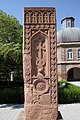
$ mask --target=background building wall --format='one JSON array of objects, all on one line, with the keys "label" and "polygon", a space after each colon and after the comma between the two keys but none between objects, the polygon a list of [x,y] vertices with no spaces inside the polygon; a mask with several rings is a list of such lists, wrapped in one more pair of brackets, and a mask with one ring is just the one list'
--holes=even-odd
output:
[{"label": "background building wall", "polygon": [[[75,43],[66,43],[64,44],[63,42],[63,45],[59,45],[62,43],[57,44],[57,63],[58,67],[57,65],[58,73],[58,80],[67,80],[68,75],[67,77],[68,72],[71,68],[80,68],[80,59],[78,57],[78,51],[80,48],[80,42],[75,42],[77,43],[73,42]],[[68,51],[70,48],[73,52],[73,58],[69,60],[68,57]],[[77,71],[74,69],[74,78],[80,78],[80,75],[78,74],[80,74],[78,70]]]}]

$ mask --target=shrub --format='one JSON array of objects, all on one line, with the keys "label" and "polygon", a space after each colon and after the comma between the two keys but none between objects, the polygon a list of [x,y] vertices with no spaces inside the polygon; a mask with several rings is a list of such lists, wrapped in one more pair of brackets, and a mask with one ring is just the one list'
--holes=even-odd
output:
[{"label": "shrub", "polygon": [[24,102],[24,93],[23,89],[24,89],[22,84],[22,86],[20,85],[3,85],[5,86],[1,85],[0,86],[0,104],[5,104],[3,103],[9,104],[13,104],[11,103],[16,104],[23,104]]},{"label": "shrub", "polygon": [[72,103],[76,103],[80,102],[80,87],[69,83],[66,81],[59,81],[58,85],[62,85],[60,84],[65,83],[65,87],[63,88],[59,88],[58,86],[58,100],[59,104],[63,104]]}]

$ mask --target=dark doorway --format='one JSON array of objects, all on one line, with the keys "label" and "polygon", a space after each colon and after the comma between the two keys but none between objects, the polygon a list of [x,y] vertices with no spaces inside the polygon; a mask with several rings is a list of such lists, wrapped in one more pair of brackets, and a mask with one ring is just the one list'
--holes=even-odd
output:
[{"label": "dark doorway", "polygon": [[67,75],[67,80],[70,81],[80,81],[80,68],[74,67],[76,68],[72,68],[68,70]]},{"label": "dark doorway", "polygon": [[73,77],[73,68],[72,68],[68,71],[68,75],[67,79],[70,80],[71,79],[72,81]]}]

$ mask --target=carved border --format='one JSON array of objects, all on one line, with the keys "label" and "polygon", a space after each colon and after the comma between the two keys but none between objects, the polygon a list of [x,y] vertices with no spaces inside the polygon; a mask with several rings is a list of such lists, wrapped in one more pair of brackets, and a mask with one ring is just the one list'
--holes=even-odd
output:
[{"label": "carved border", "polygon": [[[51,97],[52,103],[54,107],[55,112],[57,112],[57,108],[58,106],[57,105],[58,101],[56,100],[58,100],[57,95],[57,57],[56,52],[57,54],[56,48],[57,50],[56,45],[56,36],[55,32],[56,34],[56,30],[55,26],[51,25],[53,26],[51,26],[52,28],[50,32],[50,38],[51,36],[50,43],[50,79],[51,85],[50,83],[51,91]],[[53,120],[56,120],[57,113],[56,113],[54,117],[55,119]]]},{"label": "carved border", "polygon": [[23,49],[24,53],[23,52],[24,56],[24,60],[23,62],[24,70],[23,68],[24,72],[24,82],[27,83],[31,83],[31,43],[30,39],[31,35],[31,30],[30,25],[29,27],[28,25],[24,27],[24,32],[25,30],[24,37],[24,51]]}]

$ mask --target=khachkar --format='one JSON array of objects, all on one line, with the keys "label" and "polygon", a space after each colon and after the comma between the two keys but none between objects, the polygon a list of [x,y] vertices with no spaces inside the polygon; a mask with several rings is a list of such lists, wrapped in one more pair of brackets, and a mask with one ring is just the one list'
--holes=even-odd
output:
[{"label": "khachkar", "polygon": [[24,106],[25,120],[56,120],[57,118],[57,70],[56,65],[57,67],[56,58],[56,15],[55,8],[37,7],[28,7],[30,8],[25,7],[24,10],[24,30],[23,55],[23,65],[24,83],[24,89],[25,101]]}]

